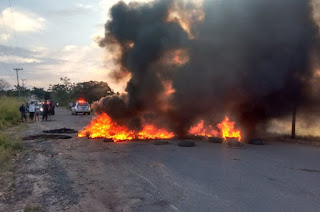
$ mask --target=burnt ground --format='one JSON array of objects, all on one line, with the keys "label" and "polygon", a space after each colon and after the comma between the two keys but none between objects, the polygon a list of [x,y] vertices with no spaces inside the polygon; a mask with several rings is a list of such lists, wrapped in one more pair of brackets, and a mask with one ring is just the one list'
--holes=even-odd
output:
[{"label": "burnt ground", "polygon": [[[169,141],[169,144],[155,145],[151,141],[145,142],[124,142],[118,143],[102,142],[102,139],[92,140],[86,138],[78,139],[75,134],[68,134],[72,139],[44,139],[26,140],[22,141],[26,150],[15,171],[15,178],[10,189],[5,192],[1,191],[0,202],[0,211],[16,211],[27,208],[37,211],[85,211],[135,211],[139,212],[162,211],[319,211],[320,203],[320,151],[319,147],[307,145],[270,142],[263,146],[255,146],[251,145],[244,149],[230,149],[221,144],[197,141],[195,147],[187,148],[177,146],[177,141]],[[50,117],[51,121],[32,123],[22,136],[41,135],[43,130],[59,129],[64,127],[79,130],[91,120],[92,116],[84,115],[72,116],[68,111],[58,108],[56,116]]]}]

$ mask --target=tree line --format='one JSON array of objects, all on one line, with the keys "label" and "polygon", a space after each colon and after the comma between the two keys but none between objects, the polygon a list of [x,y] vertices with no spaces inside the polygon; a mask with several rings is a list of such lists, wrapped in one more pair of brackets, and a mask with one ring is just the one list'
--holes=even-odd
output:
[{"label": "tree line", "polygon": [[60,78],[60,83],[56,84],[50,85],[48,89],[34,87],[31,89],[21,86],[19,88],[16,86],[11,90],[9,83],[4,80],[0,79],[0,95],[10,96],[15,97],[19,97],[19,91],[20,89],[20,97],[29,97],[36,96],[40,100],[46,100],[50,99],[54,101],[59,103],[61,106],[68,105],[69,102],[74,102],[80,98],[85,100],[90,103],[97,101],[102,97],[115,94],[106,82],[98,81],[91,81],[76,83],[72,83],[70,79],[66,77],[62,77],[64,78]]}]

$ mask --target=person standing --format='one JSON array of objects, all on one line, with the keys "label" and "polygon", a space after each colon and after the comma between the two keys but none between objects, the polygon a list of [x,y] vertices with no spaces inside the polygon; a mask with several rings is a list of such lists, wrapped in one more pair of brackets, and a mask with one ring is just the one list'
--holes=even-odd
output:
[{"label": "person standing", "polygon": [[35,121],[39,121],[40,111],[40,105],[39,107],[38,103],[36,103],[35,108]]},{"label": "person standing", "polygon": [[69,107],[71,110],[73,106],[73,102],[69,102]]},{"label": "person standing", "polygon": [[45,121],[43,120],[47,121],[49,107],[47,101],[45,101],[43,105],[43,112],[42,121]]},{"label": "person standing", "polygon": [[51,115],[55,115],[55,105],[54,101],[51,101]]},{"label": "person standing", "polygon": [[26,108],[23,103],[22,104],[19,109],[19,110],[21,114],[21,120],[23,123],[25,119],[25,122],[27,122],[26,113]]},{"label": "person standing", "polygon": [[33,100],[29,105],[29,112],[30,120],[32,120],[33,122],[35,111],[35,106]]}]

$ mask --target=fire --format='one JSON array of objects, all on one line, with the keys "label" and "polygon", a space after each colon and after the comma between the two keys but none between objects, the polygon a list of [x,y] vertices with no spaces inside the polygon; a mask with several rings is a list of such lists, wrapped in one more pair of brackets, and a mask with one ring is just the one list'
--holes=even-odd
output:
[{"label": "fire", "polygon": [[[230,117],[225,117],[225,118],[222,122],[217,125],[217,127],[220,131],[221,135],[224,139],[229,138],[236,138],[239,142],[241,139],[241,134],[240,130],[238,130],[234,129],[235,122],[230,121],[229,118]],[[202,120],[193,126],[189,129],[189,134],[192,135],[200,136],[213,137],[217,137],[219,134],[217,130],[211,125],[205,126],[204,121],[205,120]]]},{"label": "fire", "polygon": [[144,129],[138,133],[138,139],[169,139],[174,137],[174,133],[173,132],[169,132],[163,129],[159,129],[152,125],[146,125],[142,128]]},{"label": "fire", "polygon": [[[149,124],[144,125],[141,131],[137,132],[133,130],[130,130],[125,126],[120,125],[113,121],[105,112],[97,117],[92,120],[90,124],[78,133],[78,137],[103,138],[112,139],[114,142],[126,140],[143,139],[169,139],[174,138],[175,134],[165,129],[157,128],[156,126]],[[241,139],[241,134],[240,130],[234,129],[235,122],[230,121],[227,116],[223,121],[217,125],[217,128],[220,129],[221,135],[224,139],[229,138],[235,138],[240,141]],[[193,126],[189,130],[189,134],[191,135],[211,137],[217,137],[219,133],[212,125],[205,126],[204,120],[201,120],[200,122]]]},{"label": "fire", "polygon": [[190,128],[189,133],[189,134],[198,136],[215,137],[219,134],[218,133],[215,129],[213,129],[212,125],[207,126],[209,127],[204,127],[204,122],[202,119],[199,123],[194,126]]},{"label": "fire", "polygon": [[230,121],[229,119],[230,118],[226,116],[224,120],[216,126],[221,130],[222,137],[225,139],[230,138],[236,138],[239,142],[241,139],[241,134],[240,130],[238,130],[234,129],[235,122]]},{"label": "fire", "polygon": [[115,141],[126,140],[130,140],[134,139],[135,135],[134,131],[129,131],[126,127],[118,125],[117,123],[113,122],[111,118],[105,113],[103,113],[93,120],[92,121],[87,127],[80,132],[78,133],[78,137],[85,137],[87,136],[91,138],[107,138],[112,139]]},{"label": "fire", "polygon": [[163,129],[159,129],[154,126],[149,124],[144,126],[140,132],[136,132],[118,124],[112,120],[110,116],[109,117],[105,112],[94,119],[92,121],[88,126],[78,133],[78,137],[102,138],[112,139],[114,142],[126,140],[141,139],[169,139],[174,137],[174,134]]}]

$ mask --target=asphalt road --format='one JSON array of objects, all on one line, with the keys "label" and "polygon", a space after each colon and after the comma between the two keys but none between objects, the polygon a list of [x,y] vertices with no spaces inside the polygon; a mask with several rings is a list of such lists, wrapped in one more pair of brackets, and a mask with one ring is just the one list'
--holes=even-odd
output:
[{"label": "asphalt road", "polygon": [[[320,151],[319,147],[296,144],[288,144],[277,142],[273,142],[263,146],[249,146],[245,149],[230,149],[221,144],[216,144],[198,141],[195,147],[189,148],[183,148],[176,145],[177,141],[170,141],[170,145],[153,145],[152,141],[142,142],[104,143],[101,139],[91,140],[84,138],[78,139],[75,134],[71,140],[26,141],[25,145],[30,151],[21,163],[17,171],[16,188],[14,196],[20,195],[25,198],[9,198],[7,205],[16,210],[22,208],[27,204],[40,204],[45,211],[135,211],[139,212],[168,211],[202,212],[209,211],[319,211],[320,205]],[[58,108],[56,116],[50,117],[51,121],[31,124],[26,134],[30,135],[39,133],[43,130],[65,127],[79,130],[87,124],[93,116],[71,116],[68,111]]]}]

